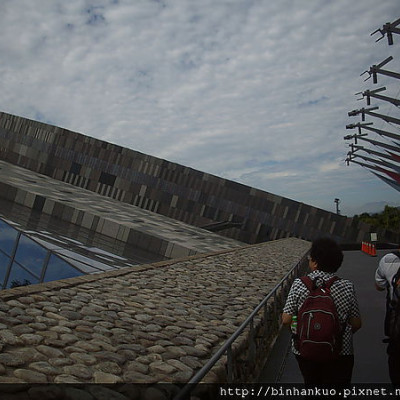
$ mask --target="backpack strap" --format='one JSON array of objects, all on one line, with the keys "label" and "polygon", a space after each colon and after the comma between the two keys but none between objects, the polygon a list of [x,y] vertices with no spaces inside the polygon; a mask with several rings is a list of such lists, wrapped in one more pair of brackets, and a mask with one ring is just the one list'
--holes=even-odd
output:
[{"label": "backpack strap", "polygon": [[335,275],[325,282],[325,287],[329,289],[330,289],[330,288],[333,284],[335,282],[340,279],[339,277]]},{"label": "backpack strap", "polygon": [[[396,301],[397,302],[400,296],[398,295],[399,287],[400,281],[399,283],[400,277],[400,266],[398,270],[396,273],[393,277],[391,283],[393,296],[392,301]],[[396,300],[395,298],[396,296]]]},{"label": "backpack strap", "polygon": [[311,293],[312,289],[313,291],[314,286],[314,282],[310,277],[306,275],[307,276],[303,276],[300,278],[303,283]]}]

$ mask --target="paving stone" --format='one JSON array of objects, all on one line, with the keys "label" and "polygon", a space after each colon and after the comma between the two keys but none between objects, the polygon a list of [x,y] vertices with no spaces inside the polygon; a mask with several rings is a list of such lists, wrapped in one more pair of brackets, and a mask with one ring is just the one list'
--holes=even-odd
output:
[{"label": "paving stone", "polygon": [[117,348],[106,341],[108,339],[104,338],[104,340],[95,339],[91,340],[91,343],[94,345],[98,346],[102,349],[109,352],[116,352]]},{"label": "paving stone", "polygon": [[94,369],[98,369],[100,371],[112,374],[119,375],[121,374],[122,370],[120,366],[115,362],[110,361],[107,361],[98,363],[97,364]]},{"label": "paving stone", "polygon": [[149,365],[149,371],[153,374],[157,374],[170,375],[177,371],[175,367],[166,363],[162,361],[155,361]]},{"label": "paving stone", "polygon": [[[9,354],[24,361],[24,363],[28,363],[36,361],[44,361],[46,358],[46,356],[38,351],[34,348],[30,347],[26,347],[24,348],[19,348],[15,350],[9,350]],[[3,354],[7,354],[8,353],[3,353]]]},{"label": "paving stone", "polygon": [[72,344],[78,341],[79,340],[78,337],[72,334],[66,333],[67,334],[62,334],[61,333],[60,338],[65,344],[66,345]]},{"label": "paving stone", "polygon": [[[8,306],[13,307],[19,307],[24,308],[24,304],[21,302],[17,300],[9,300],[11,301],[7,301]],[[9,310],[8,308],[7,313]]]},{"label": "paving stone", "polygon": [[93,365],[97,363],[97,358],[93,355],[85,353],[74,352],[69,355],[70,358],[76,362],[81,364],[88,365],[88,366]]},{"label": "paving stone", "polygon": [[130,350],[118,350],[117,353],[118,354],[122,356],[127,361],[135,360],[137,357],[138,356],[137,353]]},{"label": "paving stone", "polygon": [[98,360],[101,360],[112,361],[122,365],[125,361],[125,358],[122,356],[116,353],[114,353],[110,351],[99,351],[93,354]]},{"label": "paving stone", "polygon": [[72,333],[72,329],[65,326],[62,326],[58,325],[56,326],[50,327],[50,331],[53,331],[62,334],[67,334]]},{"label": "paving stone", "polygon": [[[113,374],[100,371],[95,371],[93,374],[94,383],[101,384],[114,384],[122,382],[122,378],[120,376],[114,375]],[[107,393],[107,397],[104,398],[108,400],[109,400],[113,398],[109,393]],[[96,397],[97,400],[100,397]],[[127,399],[125,396],[123,398]]]},{"label": "paving stone", "polygon": [[201,368],[203,365],[203,363],[199,361],[200,360],[196,357],[190,356],[185,356],[180,358],[180,361],[186,365],[194,370],[195,369]]},{"label": "paving stone", "polygon": [[86,342],[84,341],[79,341],[74,343],[74,348],[80,348],[88,352],[96,352],[101,350],[101,348],[98,344]]},{"label": "paving stone", "polygon": [[35,346],[39,345],[44,339],[43,336],[39,335],[31,334],[24,334],[20,335],[20,337],[21,341],[22,340],[24,344],[28,345]]},{"label": "paving stone", "polygon": [[14,345],[22,343],[22,342],[12,331],[8,330],[0,330],[0,342],[4,344],[13,345]]},{"label": "paving stone", "polygon": [[52,358],[48,359],[49,364],[50,364],[56,367],[61,367],[74,364],[74,362],[72,359],[68,358]]},{"label": "paving stone", "polygon": [[43,323],[30,323],[29,326],[30,327],[35,331],[42,331],[47,330],[47,325]]},{"label": "paving stone", "polygon": [[14,370],[14,376],[17,378],[30,383],[46,383],[48,382],[47,377],[45,374],[38,372],[30,370],[24,369],[18,369]]},{"label": "paving stone", "polygon": [[147,374],[149,370],[149,366],[147,365],[150,363],[140,363],[139,361],[135,360],[136,361],[127,362],[129,363],[125,364],[125,369],[127,370],[131,370],[139,372],[143,374]]},{"label": "paving stone", "polygon": [[146,356],[141,356],[137,357],[136,361],[139,363],[141,363],[147,365],[151,364],[151,363],[156,361],[160,361],[163,359],[161,355],[157,354],[153,353],[155,354],[144,355]]},{"label": "paving stone", "polygon": [[93,372],[90,368],[84,365],[80,364],[77,364],[69,366],[64,366],[63,368],[63,372],[68,375],[71,375],[83,380],[88,380],[92,378]]},{"label": "paving stone", "polygon": [[12,317],[17,317],[25,314],[25,313],[24,309],[17,307],[13,307],[8,311],[8,315]]},{"label": "paving stone", "polygon": [[64,354],[60,349],[45,345],[40,345],[35,348],[39,351],[39,352],[45,355],[49,358],[63,358],[64,356]]},{"label": "paving stone", "polygon": [[[59,309],[53,305],[51,306],[47,306],[43,307],[43,311],[46,312],[52,313],[54,314],[58,313]],[[52,318],[51,317],[50,314],[48,317]]]},{"label": "paving stone", "polygon": [[12,327],[11,326],[11,330],[14,334],[18,335],[35,332],[35,330],[31,327],[27,325],[23,324],[19,325],[16,325]]},{"label": "paving stone", "polygon": [[11,306],[7,304],[2,301],[0,301],[0,312],[8,312],[8,310],[9,310]]},{"label": "paving stone", "polygon": [[40,331],[37,331],[36,333],[44,338],[49,339],[57,340],[59,335],[58,334],[57,332],[49,330],[44,330]]},{"label": "paving stone", "polygon": [[25,364],[26,362],[25,358],[20,355],[16,354],[8,353],[1,353],[0,356],[0,363],[8,367],[12,367],[21,366]]},{"label": "paving stone", "polygon": [[78,312],[74,311],[70,311],[66,310],[64,311],[60,311],[60,315],[65,317],[66,318],[70,320],[78,320],[82,319],[82,315]]},{"label": "paving stone", "polygon": [[49,346],[52,347],[63,348],[65,347],[65,343],[61,340],[50,338],[45,338],[44,343],[44,344]]},{"label": "paving stone", "polygon": [[56,319],[50,318],[43,316],[37,316],[36,319],[37,322],[46,324],[48,326],[54,326],[58,324],[58,320]]},{"label": "paving stone", "polygon": [[84,325],[78,325],[75,327],[75,331],[77,332],[81,332],[92,333],[94,332],[94,328],[90,326]]},{"label": "paving stone", "polygon": [[59,375],[61,371],[57,368],[49,364],[48,362],[40,361],[41,362],[36,362],[29,364],[29,368],[34,370],[47,376],[48,375]]}]

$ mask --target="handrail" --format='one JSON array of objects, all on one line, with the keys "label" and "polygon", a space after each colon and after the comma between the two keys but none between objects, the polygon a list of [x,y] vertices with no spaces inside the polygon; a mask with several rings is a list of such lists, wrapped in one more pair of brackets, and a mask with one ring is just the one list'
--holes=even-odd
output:
[{"label": "handrail", "polygon": [[308,250],[299,261],[281,280],[259,304],[239,327],[227,340],[223,345],[209,360],[189,381],[175,397],[173,400],[183,400],[187,394],[191,392],[194,388],[204,377],[224,354],[231,350],[231,346],[234,342],[243,332],[249,323],[252,323],[257,314],[284,284],[295,271],[298,272],[309,252]]}]

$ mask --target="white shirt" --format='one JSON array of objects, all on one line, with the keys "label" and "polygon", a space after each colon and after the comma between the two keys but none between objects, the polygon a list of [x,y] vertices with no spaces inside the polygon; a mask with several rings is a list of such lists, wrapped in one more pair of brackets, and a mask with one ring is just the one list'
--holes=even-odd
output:
[{"label": "white shirt", "polygon": [[379,265],[376,271],[375,275],[375,279],[377,286],[381,287],[382,289],[389,288],[390,298],[394,297],[393,296],[393,290],[391,284],[392,280],[394,276],[400,268],[400,259],[396,255],[392,253],[388,253],[380,260]]}]

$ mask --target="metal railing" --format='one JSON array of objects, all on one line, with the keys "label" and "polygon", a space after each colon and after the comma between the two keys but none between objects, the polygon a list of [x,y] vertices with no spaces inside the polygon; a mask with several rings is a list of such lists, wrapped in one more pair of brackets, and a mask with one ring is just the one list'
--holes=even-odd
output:
[{"label": "metal railing", "polygon": [[227,358],[226,366],[227,378],[227,383],[234,382],[233,354],[232,345],[236,340],[245,330],[249,325],[249,349],[248,362],[255,356],[256,348],[256,336],[255,332],[254,321],[260,311],[264,310],[264,324],[267,325],[270,323],[271,327],[265,326],[266,333],[271,333],[271,329],[277,333],[280,326],[279,318],[275,318],[282,310],[293,280],[302,274],[306,268],[308,251],[301,259],[282,279],[263,300],[259,304],[248,317],[224,344],[211,358],[190,380],[172,400],[178,400],[187,399],[190,394],[221,358],[226,352]]}]

